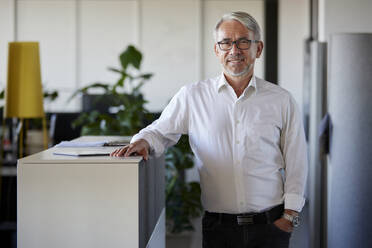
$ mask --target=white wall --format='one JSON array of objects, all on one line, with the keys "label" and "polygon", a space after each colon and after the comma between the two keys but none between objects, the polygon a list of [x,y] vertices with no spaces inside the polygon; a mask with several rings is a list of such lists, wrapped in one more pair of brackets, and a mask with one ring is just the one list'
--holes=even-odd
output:
[{"label": "white wall", "polygon": [[[75,1],[63,1],[59,0],[54,1],[38,0],[40,1],[26,0],[16,0],[17,15],[16,22],[17,29],[16,34],[19,41],[38,41],[40,48],[41,71],[43,87],[46,89],[57,90],[60,96],[56,103],[55,109],[59,111],[67,109],[75,110],[78,103],[77,98],[66,105],[66,101],[76,87],[76,76],[77,71],[76,50],[76,5]],[[51,107],[46,104],[46,111],[50,110]]]},{"label": "white wall", "polygon": [[319,28],[321,31],[319,35],[322,41],[330,41],[330,35],[334,33],[340,33],[351,32],[355,33],[359,32],[370,33],[372,32],[372,1],[370,0],[320,0],[321,4],[320,6],[322,15],[322,21]]},{"label": "white wall", "polygon": [[9,42],[14,40],[14,5],[13,0],[0,0],[0,33],[1,31],[0,40],[0,84],[1,90],[4,89],[6,80],[7,70],[8,43]]},{"label": "white wall", "polygon": [[310,12],[309,0],[279,0],[279,24],[278,51],[279,55],[278,68],[278,77],[279,85],[291,92],[301,109],[302,109],[303,97],[303,78],[304,56],[304,50],[305,40],[309,37],[310,31]]},{"label": "white wall", "polygon": [[146,97],[150,102],[149,106],[152,110],[157,111],[162,110],[173,95],[185,84],[198,80],[200,76],[198,67],[202,66],[199,54],[201,21],[200,16],[201,9],[199,1],[186,1],[162,0],[156,1],[146,0],[142,2],[142,9],[141,46],[145,56],[144,67],[146,71],[154,72],[154,78],[144,86],[144,92]]},{"label": "white wall", "polygon": [[[145,96],[149,102],[148,107],[150,111],[161,111],[179,88],[185,84],[221,73],[220,66],[214,56],[212,30],[217,20],[223,13],[234,10],[244,10],[255,16],[264,30],[264,9],[263,0],[90,0],[0,0],[0,87],[4,88],[6,80],[7,60],[7,43],[17,36],[19,41],[33,40],[40,42],[42,79],[45,88],[58,91],[61,97],[52,104],[46,104],[46,111],[75,111],[81,108],[79,99],[66,103],[67,98],[78,88],[97,81],[114,83],[117,79],[115,74],[108,71],[106,67],[115,67],[119,66],[118,55],[130,44],[134,44],[144,53],[143,72],[154,72],[154,78],[143,87]],[[256,66],[257,75],[263,77],[263,57]],[[15,7],[18,14],[14,19]]]}]

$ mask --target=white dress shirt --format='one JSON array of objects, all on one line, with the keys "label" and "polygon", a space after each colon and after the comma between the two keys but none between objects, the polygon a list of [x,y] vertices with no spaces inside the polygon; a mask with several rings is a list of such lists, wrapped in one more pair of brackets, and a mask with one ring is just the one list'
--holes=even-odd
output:
[{"label": "white dress shirt", "polygon": [[304,195],[307,173],[307,155],[306,144],[302,122],[297,106],[290,93],[278,86],[254,76],[243,93],[238,99],[233,89],[222,74],[215,78],[202,81],[182,87],[163,111],[160,118],[134,136],[131,142],[144,138],[150,145],[155,154],[160,155],[168,147],[175,144],[182,134],[188,134],[190,145],[195,155],[195,163],[200,175],[202,202],[204,209],[211,212],[232,213],[260,212],[284,202],[286,209],[301,211],[305,201]]}]

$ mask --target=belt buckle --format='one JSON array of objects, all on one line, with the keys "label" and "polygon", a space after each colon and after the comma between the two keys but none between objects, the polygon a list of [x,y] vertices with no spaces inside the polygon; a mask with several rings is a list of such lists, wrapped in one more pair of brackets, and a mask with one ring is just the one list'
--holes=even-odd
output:
[{"label": "belt buckle", "polygon": [[238,225],[249,225],[254,224],[254,223],[253,219],[254,215],[238,215],[237,218]]}]

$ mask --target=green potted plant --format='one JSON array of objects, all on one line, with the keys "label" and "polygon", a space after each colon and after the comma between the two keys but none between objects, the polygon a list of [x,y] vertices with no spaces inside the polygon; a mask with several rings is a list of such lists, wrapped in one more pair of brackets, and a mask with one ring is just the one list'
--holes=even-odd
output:
[{"label": "green potted plant", "polygon": [[192,224],[193,219],[201,216],[203,209],[200,200],[201,191],[199,182],[187,182],[185,179],[185,171],[194,167],[194,156],[190,148],[187,135],[183,135],[176,145],[168,149],[165,156],[166,162],[166,204],[167,230],[169,233],[178,234],[187,231],[195,230]]},{"label": "green potted plant", "polygon": [[143,74],[139,72],[143,54],[130,44],[125,51],[121,53],[119,57],[121,68],[109,68],[110,71],[119,74],[119,78],[115,84],[97,82],[80,89],[75,92],[71,97],[72,98],[79,94],[85,94],[94,89],[101,89],[103,92],[100,97],[96,99],[97,103],[109,102],[111,106],[115,108],[117,112],[113,114],[105,113],[95,110],[88,113],[82,113],[73,123],[73,127],[82,126],[81,135],[132,135],[138,132],[143,126],[143,121],[152,117],[144,105],[147,102],[140,91],[145,82],[151,78],[152,74],[148,73]]}]

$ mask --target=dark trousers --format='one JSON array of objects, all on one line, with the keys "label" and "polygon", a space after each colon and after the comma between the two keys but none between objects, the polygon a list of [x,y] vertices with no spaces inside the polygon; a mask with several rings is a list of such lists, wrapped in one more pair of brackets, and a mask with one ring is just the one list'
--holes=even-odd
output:
[{"label": "dark trousers", "polygon": [[272,223],[282,215],[268,221],[271,223],[239,225],[236,221],[225,220],[222,216],[206,214],[205,212],[202,221],[203,243],[203,248],[288,248],[289,246],[290,233],[283,231],[278,228]]}]

